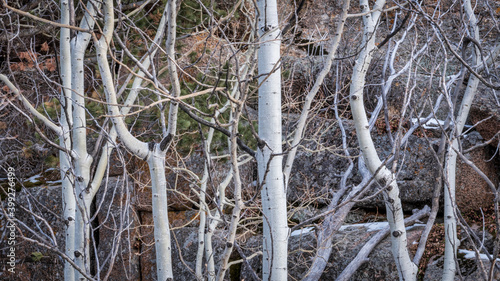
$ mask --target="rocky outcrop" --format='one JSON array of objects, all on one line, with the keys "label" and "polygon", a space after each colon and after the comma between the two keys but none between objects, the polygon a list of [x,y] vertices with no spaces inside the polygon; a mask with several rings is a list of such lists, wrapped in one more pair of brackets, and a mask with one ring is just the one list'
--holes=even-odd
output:
[{"label": "rocky outcrop", "polygon": [[[151,198],[147,167],[134,166],[137,177],[110,177],[97,194],[95,208],[98,217],[93,225],[96,230],[93,234],[103,274],[108,274],[109,265],[114,264],[109,274],[110,280],[154,280],[156,275]],[[340,182],[340,176],[349,165],[341,150],[340,135],[337,123],[330,120],[318,120],[310,124],[308,132],[294,164],[287,197],[291,208],[291,221],[300,222],[321,212]],[[172,228],[174,269],[176,280],[194,280],[194,271],[197,243],[198,212],[194,203],[198,201],[199,181],[188,170],[201,177],[205,160],[201,157],[192,156],[181,161],[185,170],[177,168],[178,163],[171,158],[167,162],[169,167],[166,171],[168,183],[169,217]],[[51,245],[51,231],[55,236],[58,249],[62,251],[64,244],[64,225],[61,218],[61,190],[56,177],[60,174],[54,169],[25,181],[25,187],[18,194],[18,204],[30,209],[33,213],[45,219],[51,230],[39,219],[20,207],[16,215],[19,220],[42,234],[37,236],[23,228],[23,234],[32,239],[44,239]],[[437,166],[434,153],[437,149],[438,138],[427,139],[411,136],[406,146],[400,150],[397,181],[401,191],[401,198],[406,212],[429,203],[432,198],[435,173]],[[55,252],[18,238],[16,277],[20,280],[61,280],[63,261]],[[462,211],[472,211],[490,206],[494,199],[484,180],[469,166],[458,160],[457,184],[457,203]],[[333,254],[323,277],[338,275],[373,233],[359,228],[345,228],[335,235]],[[311,262],[316,237],[314,231],[290,236],[289,276],[303,276]],[[391,259],[389,241],[385,241],[375,249],[369,262],[356,273],[356,280],[368,280],[375,275],[382,280],[393,280],[398,275]],[[497,184],[499,175],[498,160],[490,147],[480,147],[464,155]],[[255,163],[249,162],[240,167],[245,196],[250,198],[257,193]],[[229,169],[227,163],[215,163],[211,168],[211,183],[207,191],[207,199],[214,196],[217,184],[222,181]],[[381,159],[389,156],[393,149],[387,135],[374,132],[373,137]],[[246,256],[260,250],[261,236],[257,233],[238,241]],[[224,235],[224,226],[222,222],[213,237],[217,263],[225,246]],[[242,263],[238,263],[228,272],[227,279],[234,280],[240,278],[251,280],[248,268]],[[346,121],[350,154],[355,161],[359,152],[352,124]],[[478,132],[471,132],[463,137],[462,146],[463,151],[480,143],[484,140]],[[377,208],[384,210],[383,198],[377,197],[358,203],[358,208]],[[256,256],[249,261],[253,270],[260,274],[260,256]],[[361,182],[355,167],[347,184],[352,185]],[[322,143],[307,140],[310,133],[322,133]],[[420,230],[414,229],[409,232],[410,241],[417,241]],[[366,219],[366,213],[361,211],[363,218],[354,218],[354,212],[347,218],[354,222]],[[112,175],[119,175],[123,168],[113,163]],[[231,257],[232,262],[242,258],[235,250]],[[45,279],[41,272],[49,273],[51,279]],[[230,184],[225,195],[232,197]],[[2,270],[0,278],[4,278],[6,270]],[[110,261],[111,253],[116,258]],[[5,269],[5,258],[1,265]],[[1,254],[5,257],[5,248]]]},{"label": "rocky outcrop", "polygon": [[[15,256],[16,264],[14,269],[15,273],[11,273],[6,270],[11,267],[6,263],[8,262],[7,255],[10,249],[3,243],[10,230],[6,230],[6,220],[4,211],[0,211],[0,227],[2,246],[0,249],[0,280],[63,280],[63,266],[62,259],[55,253],[48,249],[22,239],[21,236],[31,239],[45,241],[49,244],[57,243],[58,249],[63,250],[64,244],[64,225],[60,217],[62,201],[61,198],[60,186],[46,186],[42,187],[38,186],[16,192],[16,209],[15,218],[20,221],[16,223],[18,227],[15,233]],[[36,230],[36,234],[30,232],[21,224],[24,224]],[[4,200],[1,207],[5,207]]]},{"label": "rocky outcrop", "polygon": [[[109,280],[156,280],[156,261],[153,234],[153,220],[151,210],[143,207],[149,203],[137,204],[136,191],[137,186],[129,178],[112,177],[102,186],[97,195],[96,206],[98,221],[93,225],[96,229],[93,234],[96,242],[97,254],[103,268],[102,275],[108,274],[109,265],[114,264],[109,273]],[[35,239],[44,239],[50,243],[50,232],[54,233],[58,249],[62,250],[64,246],[64,224],[61,218],[61,195],[60,186],[39,186],[21,190],[18,195],[18,205],[27,206],[41,218],[34,217],[24,210],[18,209],[17,218],[41,234],[37,235],[24,231],[25,236]],[[169,216],[172,227],[173,264],[176,280],[194,280],[194,271],[198,241],[198,212],[195,210],[169,211]],[[16,280],[61,280],[63,261],[57,254],[36,244],[26,242],[19,238],[17,248]],[[353,258],[368,239],[376,232],[363,226],[344,226],[334,237],[332,254],[322,280],[334,280]],[[289,263],[290,277],[299,278],[306,273],[316,246],[316,235],[314,229],[310,228],[292,233],[289,243]],[[390,241],[386,239],[372,253],[369,260],[356,273],[355,280],[371,280],[374,276],[380,280],[397,280],[397,273],[390,250]],[[261,234],[252,234],[239,237],[238,244],[247,258],[261,249]],[[227,273],[226,280],[252,280],[249,268],[243,263],[236,263]],[[214,236],[214,248],[217,263],[226,244],[223,223]],[[408,236],[409,246],[419,239],[422,226],[409,229]],[[261,255],[256,255],[249,259],[250,267],[261,275]],[[346,164],[334,157],[325,155],[314,164],[328,165],[329,161],[339,165]],[[317,213],[319,209],[309,208],[302,216],[309,217]],[[231,256],[231,261],[241,260],[242,256],[235,250]],[[49,231],[39,218],[45,219],[53,229]],[[308,164],[311,160],[302,156],[298,160]],[[114,260],[108,260],[112,253],[116,253]],[[333,171],[328,168],[336,166],[331,164],[324,173]],[[6,271],[2,270],[0,277],[5,277]],[[6,265],[3,260],[2,265],[4,270]],[[305,218],[296,218],[299,222]],[[310,165],[321,172],[315,165]]]},{"label": "rocky outcrop", "polygon": [[[136,212],[130,202],[130,182],[121,178],[110,178],[106,186],[103,186],[97,196],[99,226],[94,235],[98,235],[98,257],[104,267],[103,275],[107,274],[108,263],[103,263],[112,251],[116,251],[116,258],[113,262],[113,267],[109,274],[109,280],[156,280],[155,255],[153,233],[153,222],[151,213],[146,211]],[[20,238],[17,247],[18,263],[16,267],[16,280],[62,280],[62,260],[54,253],[34,244],[23,242]],[[34,187],[19,194],[18,203],[24,206],[31,200],[31,205],[37,214],[49,222],[56,236],[56,241],[59,249],[63,249],[64,245],[63,235],[64,225],[60,217],[61,207],[60,186],[51,187]],[[198,241],[196,224],[185,227],[173,227],[172,239],[175,280],[194,280],[194,271]],[[359,249],[375,232],[359,227],[345,227],[335,235],[333,255],[324,276],[337,276],[356,254]],[[316,232],[305,230],[292,233],[290,240],[290,254],[289,261],[290,275],[296,277],[302,276],[310,263],[312,251],[315,247]],[[377,247],[369,262],[360,269],[356,276],[362,280],[375,275],[390,281],[397,273],[394,264],[386,262],[392,259],[389,242],[385,241]],[[254,235],[238,241],[245,254],[250,255],[261,248],[261,235]],[[243,264],[238,263],[227,272],[226,280],[252,280]],[[225,246],[224,229],[219,229],[215,232],[213,244],[217,263]],[[17,218],[31,227],[35,226],[33,218],[24,211],[18,211]],[[260,275],[260,255],[249,260],[251,266]],[[411,231],[409,236],[411,243],[419,237],[420,227]],[[241,258],[235,251],[231,258],[232,262]],[[42,257],[37,260],[35,253],[41,253]],[[120,228],[120,219],[124,222]],[[191,219],[185,216],[185,220]]]},{"label": "rocky outcrop", "polygon": [[[293,205],[298,203],[311,202],[322,205],[326,204],[331,196],[330,191],[336,190],[340,181],[340,175],[346,170],[348,163],[340,151],[333,149],[321,150],[312,145],[308,145],[306,151],[299,152],[294,165],[288,193],[288,202]],[[397,178],[404,209],[408,212],[416,208],[431,204],[436,174],[438,167],[435,152],[438,148],[439,139],[433,138],[429,140],[412,135],[405,146],[399,152]],[[457,185],[457,201],[459,206],[463,211],[476,210],[490,206],[493,202],[493,197],[490,189],[484,180],[470,167],[458,158]],[[497,159],[488,160],[494,155],[488,147],[481,147],[466,154],[467,158],[472,162],[495,183],[498,183],[499,167]],[[381,160],[388,157],[394,151],[387,135],[374,133],[373,138]],[[469,148],[481,142],[482,138],[476,131],[464,136],[462,144],[463,149]],[[357,205],[366,208],[385,208],[382,196],[378,197],[361,202]],[[355,169],[347,184],[357,184],[361,181]],[[332,128],[332,132],[324,132],[325,138],[334,138],[339,132]],[[350,150],[351,155],[356,155],[359,151]],[[331,145],[335,145],[335,141],[331,141]]]}]

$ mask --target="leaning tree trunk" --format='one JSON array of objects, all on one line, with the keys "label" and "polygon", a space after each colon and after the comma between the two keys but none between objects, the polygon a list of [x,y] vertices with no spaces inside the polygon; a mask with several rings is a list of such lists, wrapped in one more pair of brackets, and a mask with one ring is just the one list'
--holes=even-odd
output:
[{"label": "leaning tree trunk", "polygon": [[[177,117],[177,103],[171,103],[169,113],[168,128],[167,133],[161,142],[150,146],[146,143],[139,140],[132,135],[126,126],[118,106],[116,95],[111,72],[107,58],[107,51],[112,38],[114,26],[113,0],[105,0],[103,12],[105,19],[105,24],[103,30],[103,35],[100,39],[95,41],[98,62],[104,86],[106,97],[108,104],[108,110],[117,133],[122,142],[128,150],[138,157],[148,161],[152,181],[153,209],[153,217],[155,229],[155,240],[157,275],[157,280],[172,280],[173,276],[171,254],[171,245],[169,224],[168,220],[166,186],[165,167],[165,156],[171,140],[175,136]],[[171,95],[175,98],[180,95],[180,88],[175,63],[171,60],[175,59],[174,49],[176,24],[175,26],[176,5],[175,1],[170,0],[167,4],[168,8],[168,25],[167,54],[169,57],[169,67],[172,86]]]},{"label": "leaning tree trunk", "polygon": [[[447,154],[445,176],[446,176],[444,192],[445,242],[445,252],[443,270],[443,281],[454,280],[456,273],[456,264],[457,250],[459,243],[457,236],[457,225],[455,209],[456,205],[455,196],[457,150],[459,150],[458,137],[462,132],[479,83],[479,78],[473,75],[471,75],[467,85],[457,117],[455,120],[455,126],[451,138],[452,142]],[[477,24],[477,20],[474,14],[470,0],[464,0],[464,9],[467,16],[470,27],[471,34],[476,42],[479,42],[479,30]],[[473,61],[472,65],[479,65],[481,61],[479,49],[473,45],[475,52],[473,52]],[[465,67],[462,66],[462,72],[465,72]],[[460,80],[457,90],[461,87]],[[463,78],[465,73],[460,73]],[[465,43],[463,48],[468,47]],[[453,116],[453,112],[449,113]],[[457,95],[458,91],[454,94]]]},{"label": "leaning tree trunk", "polygon": [[258,27],[260,39],[260,48],[258,52],[259,96],[258,109],[259,137],[261,141],[258,150],[257,155],[259,182],[262,186],[263,227],[264,231],[263,246],[263,280],[287,280],[287,244],[288,232],[286,202],[286,197],[283,180],[282,159],[281,102],[281,78],[279,62],[280,58],[280,47],[281,43],[276,0],[257,0],[258,10]]},{"label": "leaning tree trunk", "polygon": [[370,134],[369,126],[363,102],[363,91],[365,84],[365,78],[375,47],[375,39],[376,25],[380,15],[380,10],[385,4],[385,0],[377,0],[372,13],[370,10],[368,0],[360,0],[360,5],[364,13],[368,13],[363,18],[364,27],[363,42],[364,47],[356,60],[356,64],[354,68],[350,90],[350,101],[352,114],[355,124],[358,141],[367,167],[375,177],[385,188],[384,195],[387,212],[387,218],[390,225],[391,233],[392,251],[398,270],[400,280],[416,280],[416,276],[418,268],[411,260],[407,248],[407,240],[401,201],[399,195],[399,189],[394,174],[388,169],[383,164],[379,158]]}]

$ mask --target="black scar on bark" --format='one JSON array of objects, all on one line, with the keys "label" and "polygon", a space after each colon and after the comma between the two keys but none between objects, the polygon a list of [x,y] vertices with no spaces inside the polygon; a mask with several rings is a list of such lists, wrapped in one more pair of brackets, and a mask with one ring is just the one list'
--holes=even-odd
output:
[{"label": "black scar on bark", "polygon": [[391,234],[395,237],[398,237],[402,235],[402,232],[398,230],[396,231],[395,231]]},{"label": "black scar on bark", "polygon": [[173,134],[169,133],[165,138],[164,137],[160,144],[160,150],[163,151],[165,150],[170,143],[173,138]]}]

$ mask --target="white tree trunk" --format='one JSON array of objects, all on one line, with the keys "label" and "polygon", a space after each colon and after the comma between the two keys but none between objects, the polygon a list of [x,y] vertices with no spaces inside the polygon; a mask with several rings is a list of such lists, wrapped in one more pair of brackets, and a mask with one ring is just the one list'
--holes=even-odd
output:
[{"label": "white tree trunk", "polygon": [[[62,84],[61,98],[60,98],[62,110],[60,120],[60,125],[62,129],[62,134],[60,137],[60,146],[69,150],[71,149],[70,128],[70,119],[72,115],[71,88],[71,57],[70,30],[66,28],[62,28],[60,34],[60,69]],[[75,180],[71,173],[71,156],[63,151],[59,151],[60,171],[62,183],[63,215],[66,224],[65,233],[65,247],[64,252],[69,258],[74,259],[74,239],[75,235],[76,203],[72,182]],[[61,0],[61,24],[70,24],[70,9],[68,0]],[[74,267],[67,261],[64,262],[64,280],[71,281],[75,280]]]},{"label": "white tree trunk", "polygon": [[[174,97],[179,97],[181,93],[180,84],[177,71],[177,65],[175,62],[175,53],[176,31],[176,24],[177,8],[175,0],[169,0],[168,3],[167,14],[168,12],[168,24],[166,46],[167,56],[169,57],[168,62],[169,75],[171,83],[171,89],[170,94]],[[169,110],[167,135],[174,136],[176,132],[178,109],[178,103],[171,102]]]},{"label": "white tree trunk", "polygon": [[160,151],[160,145],[156,143],[154,150],[148,159],[148,163],[151,177],[152,187],[152,202],[154,225],[154,234],[156,254],[157,280],[168,280],[173,279],[171,252],[171,242],[168,215],[167,202],[167,196],[165,170],[165,151]]},{"label": "white tree trunk", "polygon": [[[456,273],[456,265],[457,249],[459,245],[459,241],[457,237],[457,225],[455,209],[456,205],[455,195],[456,179],[456,166],[457,154],[456,152],[459,148],[458,137],[462,132],[480,81],[476,76],[471,75],[467,85],[457,117],[455,120],[455,127],[451,136],[452,143],[448,150],[446,162],[444,197],[444,216],[445,220],[444,224],[445,232],[445,252],[443,270],[443,281],[450,281],[454,280]],[[477,26],[477,21],[470,0],[464,0],[464,9],[467,16],[470,29],[473,38],[479,42],[479,30]],[[474,44],[470,47],[474,48],[472,65],[478,65],[482,62],[479,51]],[[463,67],[461,71],[466,71]],[[455,86],[460,87],[461,85]]]},{"label": "white tree trunk", "polygon": [[[198,246],[196,258],[195,272],[197,280],[204,280],[203,275],[203,257],[205,246],[205,239],[206,223],[207,213],[211,211],[207,208],[206,201],[206,192],[207,186],[209,169],[207,163],[205,163],[203,176],[201,180],[200,187],[200,205],[199,216],[198,239]],[[211,280],[209,275],[207,280]],[[209,161],[208,159],[205,161]]]},{"label": "white tree trunk", "polygon": [[279,67],[281,38],[279,26],[276,0],[262,0],[257,1],[259,13],[258,22],[258,30],[260,38],[260,44],[258,54],[259,93],[258,110],[259,137],[263,143],[259,144],[257,155],[259,182],[262,186],[263,227],[264,231],[263,244],[263,280],[287,280],[287,257],[288,233],[286,201],[286,196],[283,178],[282,161],[281,86],[281,75]]},{"label": "white tree trunk", "polygon": [[400,280],[416,280],[416,276],[418,268],[410,259],[407,247],[407,240],[401,201],[399,195],[399,189],[395,177],[390,170],[386,168],[380,160],[374,146],[370,133],[369,126],[363,102],[363,92],[366,74],[375,48],[375,35],[376,27],[380,14],[378,10],[385,5],[385,1],[381,0],[376,2],[373,12],[369,13],[370,9],[367,0],[360,0],[360,4],[362,11],[368,13],[363,18],[364,27],[363,42],[365,46],[358,56],[353,72],[352,80],[350,90],[350,99],[351,109],[356,128],[357,137],[367,167],[375,177],[383,186],[387,186],[384,194],[387,211],[387,218],[390,225],[391,233],[392,251],[398,270]]},{"label": "white tree trunk", "polygon": [[[120,111],[116,105],[118,103],[112,77],[107,58],[107,50],[113,34],[114,25],[113,0],[105,0],[103,11],[105,18],[105,24],[103,30],[103,35],[99,41],[95,42],[99,67],[103,81],[103,85],[108,103],[108,110],[113,122],[115,128],[124,145],[135,155],[148,161],[152,181],[154,229],[156,255],[157,277],[158,280],[169,280],[173,279],[170,233],[168,218],[165,169],[165,161],[166,147],[161,147],[163,142],[154,145],[150,151],[147,143],[141,141],[134,137],[129,131],[120,115]],[[168,134],[171,138],[175,134],[176,116],[176,109],[177,105],[171,105],[169,119],[169,127]],[[169,32],[168,30],[169,37],[176,35],[170,28],[175,29],[175,24],[171,25],[170,21],[175,21],[175,16],[176,10],[174,1],[169,1]],[[180,89],[174,86],[173,96],[179,95]],[[173,54],[169,59],[174,59]],[[172,19],[172,12],[174,15]]]},{"label": "white tree trunk", "polygon": [[[90,181],[90,166],[92,162],[91,156],[87,152],[86,116],[84,84],[84,61],[85,53],[91,38],[90,33],[79,32],[71,41],[71,96],[73,112],[72,113],[72,134],[73,146],[76,156],[73,160],[74,166],[74,195],[76,199],[75,244],[75,263],[89,274],[90,270],[90,212],[90,205],[94,195],[87,188]],[[81,22],[80,27],[86,29],[92,29],[95,23],[94,19],[100,6],[100,4],[94,1],[89,1],[85,15]],[[75,277],[78,281],[83,278],[80,272],[75,269]]]},{"label": "white tree trunk", "polygon": [[[105,173],[109,158],[115,145],[117,134],[115,127],[112,127],[107,137],[108,141],[106,143],[100,156],[98,165],[94,174],[93,182],[91,184],[91,188],[94,197],[100,185],[105,174]],[[153,59],[164,36],[167,23],[167,18],[166,16],[167,10],[165,10],[159,24],[154,40],[147,53],[142,60],[142,66],[146,69],[148,69]],[[127,106],[134,104],[136,100],[143,82],[144,72],[139,70],[136,77],[133,82],[128,95],[120,112],[123,115],[127,115],[132,108]],[[167,5],[165,9],[169,9]]]},{"label": "white tree trunk", "polygon": [[[91,202],[98,190],[104,177],[109,160],[109,156],[111,155],[117,135],[115,128],[114,126],[109,133],[108,139],[101,153],[97,167],[93,175],[93,180],[90,185],[90,189],[83,193],[83,199],[79,204],[84,210],[88,210]],[[84,52],[90,39],[89,35],[80,34],[72,40],[73,62],[73,67],[75,71],[73,77],[75,88],[83,89],[83,84],[80,84],[83,79],[83,60]],[[151,59],[155,54],[158,48],[157,47],[163,37],[167,21],[165,13],[160,22],[154,41],[148,53],[142,61],[143,67],[148,70],[151,62]],[[124,104],[129,105],[134,103],[138,94],[138,89],[143,81],[140,77],[144,76],[144,72],[140,71],[135,79],[126,101]],[[83,243],[89,239],[90,233],[79,231],[82,235],[79,239],[80,246],[86,247],[85,253],[88,253],[89,245]],[[89,23],[83,28],[91,28],[94,24],[89,16],[83,20],[82,24]],[[87,7],[88,11],[94,16],[95,12],[95,8],[99,8],[101,4],[97,3],[98,4]],[[123,114],[128,114],[131,108],[129,107],[123,107],[120,112]],[[74,200],[73,188],[71,188],[69,196]],[[80,186],[78,194],[83,190]],[[85,228],[85,225],[80,225],[80,228]],[[83,94],[80,89],[77,93]],[[73,256],[74,249],[70,252]],[[69,58],[67,62],[72,62]]]},{"label": "white tree trunk", "polygon": [[[446,159],[446,166],[445,175],[446,179],[444,187],[444,216],[445,220],[444,224],[445,234],[445,255],[443,267],[443,281],[454,280],[456,273],[456,257],[458,245],[455,209],[456,204],[455,197],[456,160],[457,156],[454,150],[450,147]],[[458,143],[455,138],[452,143],[453,148],[458,148]]]},{"label": "white tree trunk", "polygon": [[218,190],[218,194],[220,205],[220,210],[216,210],[215,214],[211,218],[208,223],[206,232],[204,237],[205,245],[205,251],[207,263],[207,270],[208,280],[212,281],[216,279],[216,271],[215,266],[213,245],[212,240],[215,230],[221,219],[221,212],[223,212],[226,198],[225,195],[225,191],[227,187],[230,183],[234,173],[231,168],[226,177],[222,183],[220,183]]},{"label": "white tree trunk", "polygon": [[[65,230],[65,247],[64,252],[69,258],[74,259],[75,244],[75,230],[76,208],[76,203],[73,186],[74,177],[71,174],[71,167],[70,156],[66,153],[62,151],[59,151],[60,172],[62,183],[62,192],[63,216],[66,227]],[[64,280],[72,281],[75,278],[74,273],[74,267],[67,261],[64,262]],[[60,137],[60,145],[66,148],[69,148],[71,144],[68,135],[66,134],[62,137]],[[61,118],[61,124],[64,128],[66,121]]]},{"label": "white tree trunk", "polygon": [[[206,203],[206,194],[207,182],[209,178],[208,164],[205,164],[204,174],[201,182],[200,205],[200,224],[198,232],[198,251],[196,261],[196,275],[198,279],[203,279],[202,271],[203,253],[204,249],[206,257],[206,274],[207,280],[211,281],[216,280],[216,273],[212,240],[214,232],[221,219],[221,215],[224,210],[226,200],[225,191],[235,174],[232,167],[225,178],[218,186],[216,195],[219,203],[213,214]],[[215,124],[219,116],[230,109],[230,116],[229,123],[237,124],[239,122],[235,118],[235,111],[233,108],[235,105],[231,100],[239,100],[241,95],[239,90],[241,85],[237,82],[232,85],[231,95],[232,99],[227,101],[221,109],[216,111],[210,122]],[[215,131],[214,128],[210,128],[206,138],[204,146],[206,150],[205,153],[208,157],[207,161],[211,163],[210,149]],[[246,60],[239,72],[240,77],[246,77],[249,67],[251,55],[254,51],[247,51]],[[232,150],[232,138],[228,139],[228,147]],[[233,157],[237,157],[236,152],[232,152]],[[235,130],[234,126],[230,126],[230,130]],[[241,113],[237,113],[236,118],[239,118]],[[238,164],[246,163],[248,159]]]},{"label": "white tree trunk", "polygon": [[102,78],[104,91],[106,95],[106,99],[109,104],[107,106],[109,114],[114,117],[111,118],[115,129],[123,144],[135,155],[140,158],[145,159],[149,154],[148,144],[135,138],[129,131],[124,121],[118,106],[115,105],[118,103],[114,86],[112,76],[107,57],[108,47],[112,37],[114,25],[113,3],[109,0],[105,1],[103,10],[105,17],[105,25],[103,29],[103,35],[95,44],[97,55],[97,60]]},{"label": "white tree trunk", "polygon": [[[207,158],[204,167],[204,173],[201,180],[200,193],[200,220],[198,232],[198,249],[196,259],[196,275],[198,280],[204,280],[203,275],[203,264],[206,267],[206,280],[213,281],[216,277],[215,265],[213,253],[212,240],[213,233],[217,225],[220,218],[220,212],[224,210],[225,188],[228,185],[233,173],[231,169],[226,178],[219,186],[219,190],[218,194],[220,204],[216,210],[213,216],[206,202],[206,191],[210,173],[208,163],[211,163],[210,149],[214,133],[214,129],[210,128],[204,145]],[[217,111],[210,122],[215,123],[215,119],[219,116],[220,111]],[[203,254],[206,253],[206,262],[203,263]],[[207,222],[207,215],[208,217],[208,225]]]}]

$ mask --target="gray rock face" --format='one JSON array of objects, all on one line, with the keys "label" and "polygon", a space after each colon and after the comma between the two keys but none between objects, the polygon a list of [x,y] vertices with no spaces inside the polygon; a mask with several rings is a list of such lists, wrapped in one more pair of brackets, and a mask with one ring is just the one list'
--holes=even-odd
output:
[{"label": "gray rock face", "polygon": [[[298,203],[311,202],[321,205],[326,205],[331,197],[331,191],[337,190],[340,179],[339,175],[346,170],[348,162],[339,152],[326,150],[315,151],[316,147],[306,143],[307,151],[302,151],[298,153],[293,169],[288,192],[288,203],[294,205]],[[404,210],[409,211],[431,204],[438,166],[435,154],[438,148],[439,139],[431,138],[429,142],[423,138],[412,135],[409,139],[407,145],[401,148],[399,152],[398,165],[396,175]],[[460,187],[457,192],[457,199],[462,210],[473,210],[488,206],[494,201],[488,186],[473,169],[458,159],[457,164],[457,186]],[[492,154],[489,148],[480,148],[466,155],[477,166],[494,182],[498,182],[498,165],[496,161],[485,162]],[[377,150],[382,161],[392,153],[393,147],[390,143],[387,135],[374,133],[372,135]],[[381,195],[374,198],[358,203],[358,206],[366,208],[385,208],[383,199]],[[464,150],[479,143],[482,139],[476,131],[467,135],[461,144]],[[361,180],[357,174],[355,167],[347,184],[357,184]],[[335,136],[337,132],[333,131],[324,133],[329,137]],[[379,186],[374,185],[372,191],[368,195],[373,194]],[[355,155],[360,152],[353,150],[350,155]],[[335,146],[335,139],[330,142]]]},{"label": "gray rock face", "polygon": [[[313,152],[299,152],[293,170],[288,197],[290,203],[313,200],[320,204],[326,204],[331,196],[328,190],[337,190],[340,180],[338,176],[346,170],[348,163],[344,157],[327,151]],[[436,161],[433,155],[433,148],[425,140],[412,135],[406,148],[400,150],[399,167],[397,178],[404,207],[408,211],[430,203],[432,198]],[[387,136],[373,134],[374,140],[381,159],[387,158],[393,149]],[[383,199],[380,197],[359,203],[359,206],[370,208],[384,207]],[[348,184],[357,184],[360,180],[355,168]]]},{"label": "gray rock face", "polygon": [[342,173],[347,167],[347,160],[327,152],[321,153],[299,152],[294,164],[288,190],[287,198],[289,203],[294,205],[313,200],[320,204],[326,205],[331,197],[330,190],[335,190],[340,182],[340,178],[334,175]]},{"label": "gray rock face", "polygon": [[[95,225],[99,231],[93,232],[99,242],[97,254],[105,275],[112,261],[113,267],[109,275],[110,280],[155,280],[156,274],[152,211],[150,194],[136,183],[122,177],[112,177],[99,190],[96,203],[99,224]],[[339,150],[331,149],[321,150],[316,144],[305,142],[304,146],[310,150],[299,151],[293,170],[288,192],[288,201],[293,206],[310,204],[303,208],[293,208],[292,220],[301,221],[318,214],[331,197],[331,191],[337,190],[340,180],[339,175],[347,168],[348,162]],[[437,139],[431,139],[431,144],[421,138],[411,136],[407,146],[400,150],[398,175],[397,179],[405,209],[409,210],[430,203],[436,165],[433,154]],[[172,226],[173,264],[176,280],[193,280],[197,245],[197,211],[185,208],[186,204],[177,202],[183,210],[171,210],[168,215]],[[17,257],[18,263],[16,279],[21,280],[62,280],[63,260],[56,254],[44,248],[18,239]],[[45,219],[54,232],[59,250],[64,250],[64,225],[61,215],[62,210],[60,186],[36,186],[18,192],[18,204],[30,208],[37,215]],[[333,280],[354,257],[357,252],[374,233],[361,228],[350,227],[338,232],[334,237],[332,256],[321,280]],[[461,209],[465,210],[483,207],[492,199],[485,182],[469,167],[459,161],[457,181],[457,201]],[[397,273],[390,250],[390,242],[386,240],[375,249],[367,263],[356,273],[355,280],[397,280]],[[316,237],[314,231],[291,237],[289,243],[289,259],[290,281],[302,277],[310,264],[316,245]],[[497,184],[498,178],[498,166],[495,161],[485,162],[491,156],[487,147],[465,155],[471,160]],[[36,218],[18,207],[16,216],[20,221],[44,234],[38,237],[24,230],[26,237],[39,239],[51,237],[50,231]],[[226,280],[252,280],[249,268],[243,262],[231,267],[226,276]],[[261,250],[261,235],[257,234],[238,241],[246,256]],[[253,185],[255,168],[254,163],[247,163],[241,167],[245,192],[258,192]],[[381,158],[388,157],[392,150],[387,136],[374,133],[374,139]],[[214,234],[214,249],[217,264],[225,247],[223,224]],[[333,125],[323,134],[329,147],[339,147],[338,130]],[[483,140],[476,131],[464,137],[462,144],[465,150]],[[371,208],[384,206],[382,197],[360,202],[357,207]],[[219,183],[227,171],[227,165],[214,166],[214,184]],[[250,266],[260,277],[261,273],[261,255],[249,259]],[[195,188],[190,181],[171,180],[178,191]],[[186,160],[186,167],[200,173],[203,161],[199,159]],[[409,243],[418,240],[421,229],[409,230]],[[357,184],[360,180],[355,167],[348,184]],[[235,249],[231,256],[231,262],[242,258]],[[116,251],[116,260],[106,260],[114,248]],[[355,147],[355,135],[349,135],[350,147]],[[356,149],[351,149],[350,154],[355,156],[359,153]],[[32,258],[37,253],[41,253],[41,259]],[[50,274],[50,279],[46,279],[42,272]],[[169,200],[174,202],[179,199],[170,196]],[[4,269],[0,278],[6,277]],[[232,196],[229,187],[227,195]],[[7,268],[4,261],[1,266]],[[5,255],[4,248],[0,254]],[[38,229],[34,221],[38,221]],[[120,233],[120,229],[128,229]]]},{"label": "gray rock face", "polygon": [[[426,204],[430,205],[432,198],[436,174],[437,162],[434,156],[434,152],[437,148],[428,143],[425,139],[411,135],[407,145],[400,150],[398,161],[398,167],[396,176],[398,185],[400,189],[400,196],[405,210],[409,211],[412,209],[421,207]],[[375,145],[379,153],[381,159],[387,158],[392,152],[393,148],[390,144],[389,139],[387,135],[377,135],[374,139]],[[374,203],[381,208],[382,199],[378,198]],[[432,139],[433,143],[438,141],[436,139]]]},{"label": "gray rock face", "polygon": [[[102,185],[96,197],[97,220],[92,224],[95,230],[92,234],[96,243],[99,266],[103,268],[100,278],[104,278],[112,262],[113,266],[109,276],[110,280],[138,280],[140,270],[137,244],[139,220],[133,209],[129,208],[133,185],[129,178],[125,182],[123,177],[112,178]],[[62,217],[62,201],[61,186],[37,186],[29,188],[24,188],[16,194],[16,217],[19,221],[18,225],[25,237],[39,241],[64,253],[65,242],[64,238],[65,230],[65,224]],[[21,238],[21,234],[16,231],[16,258],[17,262],[15,275],[7,277],[6,263],[1,262],[0,280],[63,280],[63,259],[54,252],[44,247],[28,242]],[[5,258],[7,249],[2,247],[0,254]],[[116,259],[110,260],[111,254],[115,254]],[[31,228],[36,234],[27,230]]]},{"label": "gray rock face", "polygon": [[[59,245],[58,249],[63,250],[64,226],[60,217],[61,209],[61,197],[60,186],[49,186],[44,188],[38,187],[32,188],[28,190],[24,189],[20,191],[16,192],[16,201],[17,205],[16,209],[15,218],[20,221],[16,223],[23,235],[28,238],[37,240],[42,239],[52,244],[55,242]],[[4,211],[0,211],[0,229],[2,245],[0,248],[0,254],[1,258],[0,263],[0,280],[18,280],[22,281],[37,280],[62,280],[63,265],[62,260],[57,254],[45,248],[23,240],[18,230],[15,233],[16,238],[15,251],[15,257],[16,261],[15,270],[13,274],[6,270],[10,267],[6,258],[10,248],[3,242],[7,241],[6,236],[11,232],[6,229],[6,220]],[[39,235],[34,235],[21,225],[24,224],[38,231]],[[36,216],[43,218],[52,228],[51,230]],[[26,208],[34,214],[31,214],[19,206],[21,206]],[[51,238],[53,233],[56,241]]]}]

